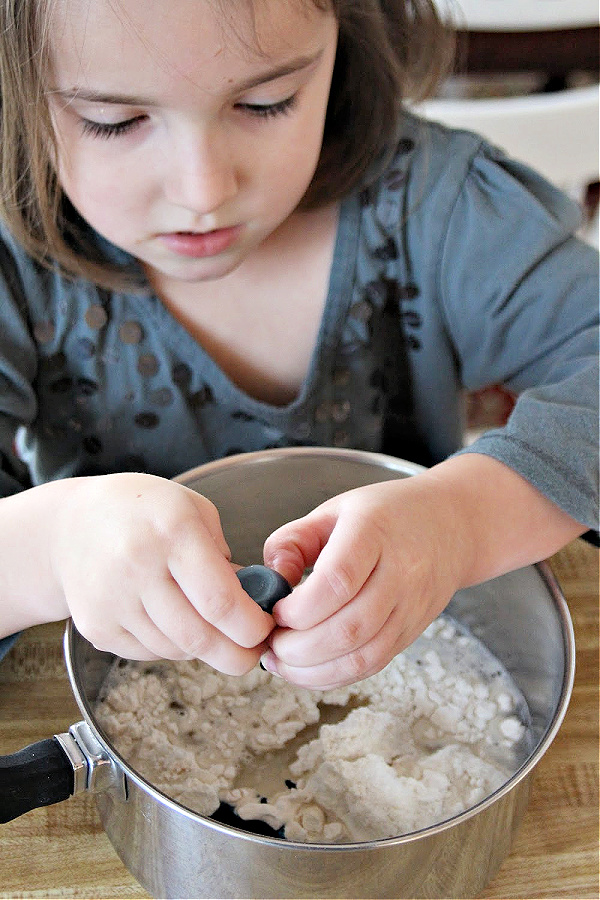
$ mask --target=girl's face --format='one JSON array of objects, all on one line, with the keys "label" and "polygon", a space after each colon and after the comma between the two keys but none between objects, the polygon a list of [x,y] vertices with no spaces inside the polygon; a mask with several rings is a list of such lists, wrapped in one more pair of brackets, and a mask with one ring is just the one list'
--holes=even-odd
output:
[{"label": "girl's face", "polygon": [[[98,233],[139,259],[151,274],[191,282],[221,277],[232,271],[287,220],[303,197],[318,163],[337,40],[335,15],[298,0],[260,0],[254,3],[254,25],[246,2],[231,0],[222,4],[202,0],[60,0],[52,28],[52,66],[49,101],[58,143],[58,168],[61,185],[76,209]],[[232,25],[217,12],[220,5],[232,19]]]}]

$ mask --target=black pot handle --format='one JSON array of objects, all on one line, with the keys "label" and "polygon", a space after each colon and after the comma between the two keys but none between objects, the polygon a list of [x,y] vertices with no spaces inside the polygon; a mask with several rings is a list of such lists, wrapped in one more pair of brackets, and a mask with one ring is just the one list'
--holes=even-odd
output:
[{"label": "black pot handle", "polygon": [[10,755],[0,757],[0,823],[5,823],[37,807],[49,805],[65,800],[74,793],[74,772],[72,763],[57,738],[53,737],[32,744]]},{"label": "black pot handle", "polygon": [[[75,790],[75,775],[74,764],[60,740],[56,736],[35,743],[11,755],[0,757],[0,823],[5,823],[35,808],[60,802],[71,796]],[[244,590],[267,612],[271,612],[276,602],[291,592],[290,584],[279,573],[262,565],[253,565],[241,569],[236,573]],[[70,738],[68,734],[60,737]]]}]

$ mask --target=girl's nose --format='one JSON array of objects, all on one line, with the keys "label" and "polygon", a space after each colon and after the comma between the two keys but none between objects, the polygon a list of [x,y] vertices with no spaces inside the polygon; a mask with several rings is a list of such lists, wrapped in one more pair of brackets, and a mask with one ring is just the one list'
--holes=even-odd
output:
[{"label": "girl's nose", "polygon": [[238,178],[231,148],[226,141],[209,131],[195,132],[181,140],[178,148],[173,148],[172,156],[167,160],[168,174],[166,191],[169,201],[190,211],[197,215],[205,215],[217,210],[234,197],[238,189]]}]

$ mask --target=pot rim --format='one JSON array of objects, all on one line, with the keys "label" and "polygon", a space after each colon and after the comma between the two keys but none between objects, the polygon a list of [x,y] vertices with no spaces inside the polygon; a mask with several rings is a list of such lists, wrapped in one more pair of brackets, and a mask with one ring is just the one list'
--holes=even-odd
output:
[{"label": "pot rim", "polygon": [[[74,697],[87,724],[110,758],[115,761],[128,778],[163,805],[216,831],[249,841],[297,851],[309,852],[355,852],[406,844],[436,835],[466,821],[490,807],[511,791],[532,772],[554,739],[566,714],[573,687],[575,671],[575,642],[573,625],[566,600],[547,560],[527,567],[538,571],[554,603],[560,622],[564,653],[564,672],[560,693],[553,716],[544,733],[527,759],[504,784],[472,807],[433,825],[403,835],[369,841],[359,841],[335,844],[301,842],[255,834],[236,827],[223,824],[190,809],[162,792],[141,775],[122,758],[98,723],[85,695],[80,676],[74,665],[74,642],[80,638],[71,618],[67,622],[64,637],[64,653],[66,666]],[[242,453],[206,463],[185,472],[172,480],[181,483],[193,481],[199,473],[205,474],[229,467],[236,462],[266,462],[271,457],[325,456],[377,464],[386,469],[402,472],[409,476],[425,470],[423,466],[402,459],[368,451],[319,447],[292,447]]]},{"label": "pot rim", "polygon": [[200,474],[208,474],[224,469],[230,468],[233,463],[244,462],[268,462],[270,458],[315,457],[327,457],[379,465],[383,469],[402,472],[409,476],[426,470],[426,466],[400,458],[376,452],[346,448],[302,446],[277,448],[235,454],[205,463],[184,472],[171,480],[184,484],[195,479]]}]

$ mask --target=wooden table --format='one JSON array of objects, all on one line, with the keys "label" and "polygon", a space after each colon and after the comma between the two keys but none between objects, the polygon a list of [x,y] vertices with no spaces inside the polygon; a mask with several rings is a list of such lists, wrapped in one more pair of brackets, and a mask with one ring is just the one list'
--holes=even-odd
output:
[{"label": "wooden table", "polygon": [[[577,648],[577,671],[571,703],[560,731],[536,769],[531,801],[511,852],[483,898],[598,898],[598,551],[578,539],[550,561],[568,601],[574,622]],[[31,812],[0,828],[0,897],[141,898],[148,896],[120,861],[102,829],[92,795],[81,794],[65,802]],[[62,658],[62,624],[34,628],[24,635],[0,666],[0,753],[11,753],[29,743],[65,730],[81,718],[71,693]]]}]

